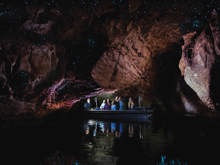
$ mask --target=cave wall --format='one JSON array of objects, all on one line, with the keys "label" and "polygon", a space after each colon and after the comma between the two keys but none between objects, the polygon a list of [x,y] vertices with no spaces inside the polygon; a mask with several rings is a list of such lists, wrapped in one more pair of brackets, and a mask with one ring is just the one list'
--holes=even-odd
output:
[{"label": "cave wall", "polygon": [[185,43],[182,48],[183,52],[182,57],[180,63],[181,72],[184,77],[185,82],[193,89],[204,104],[211,109],[216,109],[219,103],[219,89],[218,85],[219,79],[216,75],[219,69],[219,29],[219,21],[217,12],[214,10],[208,23],[206,27],[199,33],[191,33],[184,36]]},{"label": "cave wall", "polygon": [[[162,102],[167,109],[181,109],[181,111],[198,112],[202,109],[209,108],[213,110],[217,108],[219,103],[218,70],[219,66],[219,40],[218,3],[202,1],[150,1],[140,0],[114,1],[110,0],[76,1],[68,2],[47,0],[49,1],[24,1],[24,3],[8,1],[0,3],[0,19],[1,25],[0,36],[0,97],[1,113],[17,114],[28,112],[45,113],[62,108],[70,108],[77,102],[84,98],[93,96],[103,93],[116,90],[123,96],[135,96],[142,95],[146,105],[150,105],[152,101]],[[12,102],[15,108],[10,108]]]}]

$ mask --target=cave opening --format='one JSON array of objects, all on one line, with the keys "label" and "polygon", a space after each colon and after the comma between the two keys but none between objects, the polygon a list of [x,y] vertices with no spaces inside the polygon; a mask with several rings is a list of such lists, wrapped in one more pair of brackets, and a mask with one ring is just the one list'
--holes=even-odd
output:
[{"label": "cave opening", "polygon": [[71,71],[72,72],[80,79],[91,79],[90,72],[92,68],[105,50],[106,50],[106,40],[103,35],[93,34],[88,34],[92,32],[88,32],[84,38],[86,38],[79,42],[81,43],[76,44],[69,42],[65,45],[67,52],[67,71]]}]

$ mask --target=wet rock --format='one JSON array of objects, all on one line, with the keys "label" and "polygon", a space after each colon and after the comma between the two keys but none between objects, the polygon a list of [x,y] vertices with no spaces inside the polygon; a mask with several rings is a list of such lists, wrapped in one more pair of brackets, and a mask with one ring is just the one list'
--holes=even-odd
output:
[{"label": "wet rock", "polygon": [[56,47],[54,44],[46,43],[44,44],[39,46],[30,44],[28,45],[24,48],[22,49],[26,49],[26,54],[21,59],[20,63],[19,70],[24,71],[35,74],[36,77],[44,77],[53,69],[55,69],[56,65],[57,65],[59,60],[57,56],[56,55]]},{"label": "wet rock", "polygon": [[[110,25],[105,27],[106,32],[110,39],[109,43],[108,48],[103,54],[91,71],[91,74],[94,80],[103,88],[118,89],[126,92],[121,92],[127,95],[134,95],[133,89],[137,89],[138,93],[145,93],[145,95],[148,95],[148,100],[150,95],[155,94],[156,83],[165,80],[168,80],[164,77],[158,77],[158,71],[161,75],[163,74],[167,74],[166,68],[175,67],[176,64],[167,65],[164,61],[168,60],[175,53],[176,49],[172,52],[171,50],[173,49],[175,44],[180,42],[181,38],[180,32],[178,28],[175,24],[174,18],[163,17],[161,20],[154,24],[152,24],[152,27],[145,33],[140,26],[135,26],[133,22],[128,23],[124,22],[124,24],[111,21]],[[112,30],[116,28],[121,30],[116,33]],[[145,29],[149,25],[143,24]],[[178,61],[178,58],[173,58]],[[165,38],[162,36],[167,36]]]},{"label": "wet rock", "polygon": [[[116,42],[113,47],[106,51],[96,64],[91,73],[95,81],[99,83],[102,87],[109,88],[125,88],[132,85],[137,85],[142,78],[142,75],[144,78],[145,69],[150,60],[150,55],[149,57],[150,52],[144,44],[143,40],[138,32],[133,31],[125,38],[119,38]],[[120,39],[120,43],[118,41],[119,41]]]},{"label": "wet rock", "polygon": [[130,13],[134,12],[142,5],[143,5],[141,0],[129,0],[128,5],[128,10]]},{"label": "wet rock", "polygon": [[[200,20],[192,20],[196,16],[202,17],[204,6],[188,1],[192,7],[182,2],[148,2],[140,0],[118,1],[105,0],[107,1],[97,1],[45,2],[25,2],[25,5],[11,7],[10,12],[6,11],[0,13],[0,23],[7,29],[6,34],[2,35],[0,41],[0,97],[6,99],[1,104],[15,100],[28,103],[33,107],[40,107],[36,111],[41,112],[43,108],[45,113],[62,108],[68,109],[82,98],[94,96],[104,93],[108,90],[118,91],[121,95],[137,97],[140,93],[148,106],[155,97],[167,102],[178,95],[175,91],[179,77],[178,63],[180,58],[180,47],[183,31],[188,33],[192,28],[182,29],[184,23],[189,24],[194,22],[193,26],[198,27]],[[220,98],[218,94],[218,75],[219,35],[217,16],[216,11],[210,19],[209,27],[201,33],[190,33],[184,36],[185,43],[182,58],[180,62],[180,68],[186,82],[197,94],[202,101],[213,109]],[[7,19],[14,9],[18,8],[22,15],[14,16]],[[184,94],[185,109],[190,109],[186,102],[191,98]],[[197,14],[193,13],[193,7],[197,7]],[[12,18],[16,18],[15,24]],[[15,34],[12,30],[17,29]],[[192,112],[196,109],[191,107]],[[31,112],[36,113],[28,108]],[[27,106],[20,106],[26,108]]]},{"label": "wet rock", "polygon": [[49,19],[46,15],[46,14],[49,15],[49,13],[45,13],[45,9],[43,8],[28,8],[27,10],[29,13],[30,19],[26,20],[23,25],[24,30],[29,31],[35,33],[39,35],[44,35],[48,34],[49,31],[51,31],[53,24],[54,26],[54,21]]},{"label": "wet rock", "polygon": [[[32,115],[36,113],[37,107],[35,103],[29,103],[25,101],[20,101],[16,99],[10,98],[12,99],[4,99],[7,101],[2,102],[1,100],[0,105],[0,115],[4,117],[10,116],[14,116],[15,117],[20,115],[27,114],[27,113],[32,114]],[[1,98],[2,100],[5,98]]]},{"label": "wet rock", "polygon": [[201,100],[198,96],[196,92],[192,90],[193,89],[189,86],[187,84],[183,78],[180,78],[178,84],[177,91],[179,95],[179,101],[180,103],[178,107],[181,108],[182,108],[183,113],[185,111],[189,113],[202,113],[207,112],[207,108],[206,106]]},{"label": "wet rock", "polygon": [[193,33],[188,34],[184,36],[185,43],[182,48],[183,51],[181,60],[180,61],[180,65],[181,72],[184,77],[184,79],[189,86],[195,91],[198,96],[207,107],[211,109],[215,109],[220,100],[216,99],[219,98],[219,88],[216,86],[220,79],[216,75],[218,69],[219,63],[219,24],[217,14],[214,10],[211,17],[212,19],[208,26],[199,34]]}]

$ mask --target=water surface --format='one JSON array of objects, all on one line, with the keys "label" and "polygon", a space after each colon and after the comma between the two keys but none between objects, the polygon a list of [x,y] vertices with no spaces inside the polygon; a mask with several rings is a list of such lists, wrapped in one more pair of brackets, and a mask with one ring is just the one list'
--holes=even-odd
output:
[{"label": "water surface", "polygon": [[84,120],[77,117],[69,117],[60,115],[43,122],[42,126],[38,127],[22,127],[10,129],[3,129],[1,132],[1,148],[2,152],[0,164],[15,164],[48,165],[126,165],[130,164],[134,165],[160,165],[164,164],[171,165],[176,165],[207,164],[205,165],[219,164],[219,160],[220,138],[219,132],[220,128],[220,122],[204,118],[192,116],[176,116],[172,115],[160,116],[153,116],[152,122],[145,123],[116,121]]}]

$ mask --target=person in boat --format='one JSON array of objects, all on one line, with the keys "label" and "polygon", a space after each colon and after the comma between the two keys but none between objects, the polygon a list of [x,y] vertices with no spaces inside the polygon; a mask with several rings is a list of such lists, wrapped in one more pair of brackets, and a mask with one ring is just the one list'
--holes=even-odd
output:
[{"label": "person in boat", "polygon": [[84,109],[88,111],[88,109],[89,111],[91,107],[90,98],[87,98],[86,104],[85,102],[84,105]]},{"label": "person in boat", "polygon": [[111,110],[111,106],[110,101],[108,98],[104,107],[104,110]]},{"label": "person in boat", "polygon": [[121,97],[119,97],[119,110],[123,110],[123,105],[124,105],[123,101]]},{"label": "person in boat", "polygon": [[130,110],[134,108],[134,102],[130,96],[129,98],[128,105],[128,109],[130,109]]},{"label": "person in boat", "polygon": [[105,105],[106,103],[104,99],[100,107],[100,110],[104,110]]},{"label": "person in boat", "polygon": [[117,111],[119,108],[119,98],[120,97],[116,96],[114,101],[116,106]]},{"label": "person in boat", "polygon": [[112,111],[116,111],[117,108],[114,100],[112,102],[111,109]]},{"label": "person in boat", "polygon": [[142,107],[142,99],[143,101],[142,96],[139,95],[138,98],[138,107]]},{"label": "person in boat", "polygon": [[100,107],[98,105],[98,100],[96,96],[94,99],[96,106],[95,110],[96,108],[96,110],[100,110]]}]

